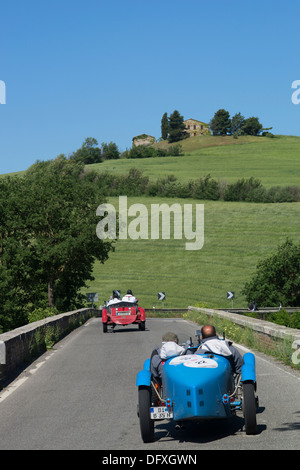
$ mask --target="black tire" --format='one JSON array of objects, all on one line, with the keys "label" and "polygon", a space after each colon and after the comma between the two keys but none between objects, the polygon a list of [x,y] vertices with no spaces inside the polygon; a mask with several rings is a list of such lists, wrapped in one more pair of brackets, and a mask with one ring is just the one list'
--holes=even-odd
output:
[{"label": "black tire", "polygon": [[103,323],[103,333],[107,333],[107,323]]},{"label": "black tire", "polygon": [[138,390],[139,414],[141,436],[144,443],[153,442],[154,438],[154,420],[151,420],[150,416],[151,394],[151,388],[144,386],[140,386]]},{"label": "black tire", "polygon": [[145,321],[141,321],[139,324],[139,330],[144,331],[145,331]]},{"label": "black tire", "polygon": [[257,428],[256,415],[256,411],[257,403],[255,395],[254,383],[250,382],[243,384],[243,411],[245,422],[245,426],[246,434],[250,435],[251,434],[256,434]]}]

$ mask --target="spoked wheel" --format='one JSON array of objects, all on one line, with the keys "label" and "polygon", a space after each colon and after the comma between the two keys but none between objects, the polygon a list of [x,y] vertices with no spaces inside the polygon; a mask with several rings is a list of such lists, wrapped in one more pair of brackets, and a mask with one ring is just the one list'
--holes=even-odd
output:
[{"label": "spoked wheel", "polygon": [[243,414],[244,414],[246,434],[256,434],[257,429],[256,414],[257,401],[256,400],[254,387],[254,383],[251,382],[247,383],[243,383]]},{"label": "spoked wheel", "polygon": [[151,442],[154,440],[154,421],[150,417],[151,393],[151,388],[146,386],[140,386],[138,392],[139,413],[140,427],[141,435],[144,443]]}]

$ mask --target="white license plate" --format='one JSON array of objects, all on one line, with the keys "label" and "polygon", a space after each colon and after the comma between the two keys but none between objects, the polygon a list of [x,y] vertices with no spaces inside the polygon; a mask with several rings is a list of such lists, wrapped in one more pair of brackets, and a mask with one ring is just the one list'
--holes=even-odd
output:
[{"label": "white license plate", "polygon": [[173,412],[172,408],[160,407],[151,407],[150,410],[150,415],[151,419],[168,419],[173,418]]},{"label": "white license plate", "polygon": [[117,316],[122,316],[131,315],[131,311],[119,311],[121,312],[117,312]]}]

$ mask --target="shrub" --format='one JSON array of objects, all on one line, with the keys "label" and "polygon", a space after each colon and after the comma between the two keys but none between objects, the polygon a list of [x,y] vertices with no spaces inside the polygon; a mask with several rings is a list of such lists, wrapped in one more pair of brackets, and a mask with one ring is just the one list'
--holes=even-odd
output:
[{"label": "shrub", "polygon": [[183,155],[183,151],[182,146],[181,144],[173,144],[175,145],[171,145],[168,150],[168,154],[166,155],[173,156],[181,156]]},{"label": "shrub", "polygon": [[292,186],[278,187],[279,186],[270,188],[267,194],[267,200],[266,202],[278,203],[285,202],[299,202],[300,200],[300,188],[296,186]]},{"label": "shrub", "polygon": [[158,155],[157,154],[154,148],[150,146],[140,145],[138,146],[132,147],[132,149],[127,153],[126,158],[146,158],[155,157]]},{"label": "shrub", "polygon": [[122,154],[122,156],[128,159],[145,158],[157,157],[174,156],[179,156],[183,155],[183,150],[181,144],[175,144],[168,147],[168,149],[162,148],[155,148],[152,146],[141,145],[133,147]]},{"label": "shrub", "polygon": [[31,312],[28,315],[28,322],[30,323],[38,321],[58,314],[57,310],[54,308],[49,308],[51,307],[44,308],[40,307],[35,309]]},{"label": "shrub", "polygon": [[300,316],[299,312],[289,313],[285,310],[283,309],[278,312],[275,312],[271,313],[268,317],[268,321],[291,328],[293,328],[300,329]]},{"label": "shrub", "polygon": [[[300,202],[300,187],[295,186],[277,187],[273,187],[269,189],[264,188],[259,180],[252,177],[248,179],[240,179],[234,183],[228,184],[223,180],[217,181],[212,178],[210,174],[190,181],[187,183],[180,183],[174,175],[169,175],[150,182],[148,177],[144,176],[140,170],[133,168],[125,175],[115,175],[105,172],[90,176],[94,181],[102,195],[107,196],[117,196],[123,194],[130,196],[137,196],[142,195],[187,198],[210,200],[240,201],[262,203]],[[140,155],[149,155],[164,156],[180,152],[179,146],[172,146],[173,150],[159,149],[151,149],[144,146],[137,147],[138,151],[134,149],[134,152],[141,152]]]},{"label": "shrub", "polygon": [[247,180],[243,178],[234,183],[228,184],[224,192],[224,201],[238,201],[257,202],[264,197],[264,189],[261,184],[260,180],[259,180],[252,177]]},{"label": "shrub", "polygon": [[156,196],[173,197],[177,195],[178,185],[177,178],[173,175],[169,175],[167,176],[162,178],[158,178],[155,183],[150,183],[148,187],[148,195],[152,196]]},{"label": "shrub", "polygon": [[219,198],[219,186],[217,181],[211,178],[209,174],[204,177],[205,178],[200,178],[196,180],[188,182],[190,193],[189,197],[197,199],[201,199],[218,200]]}]

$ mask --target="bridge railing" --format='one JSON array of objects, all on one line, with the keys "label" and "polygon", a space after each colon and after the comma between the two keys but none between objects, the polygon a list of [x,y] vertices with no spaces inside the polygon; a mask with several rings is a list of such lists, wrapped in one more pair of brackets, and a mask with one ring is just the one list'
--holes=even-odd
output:
[{"label": "bridge railing", "polygon": [[68,333],[73,329],[82,324],[88,319],[93,316],[97,316],[97,309],[84,308],[77,310],[64,313],[33,322],[0,335],[0,388],[10,377],[15,375],[34,359],[44,352],[49,347]]},{"label": "bridge railing", "polygon": [[251,317],[241,314],[243,312],[235,313],[231,311],[216,309],[212,309],[189,306],[188,309],[189,312],[198,312],[205,315],[208,323],[211,317],[215,316],[223,320],[226,320],[243,328],[248,328],[256,334],[260,342],[266,344],[282,344],[282,342],[290,340],[292,342],[293,348],[299,351],[300,345],[300,329],[291,328],[273,323],[262,319]]}]

